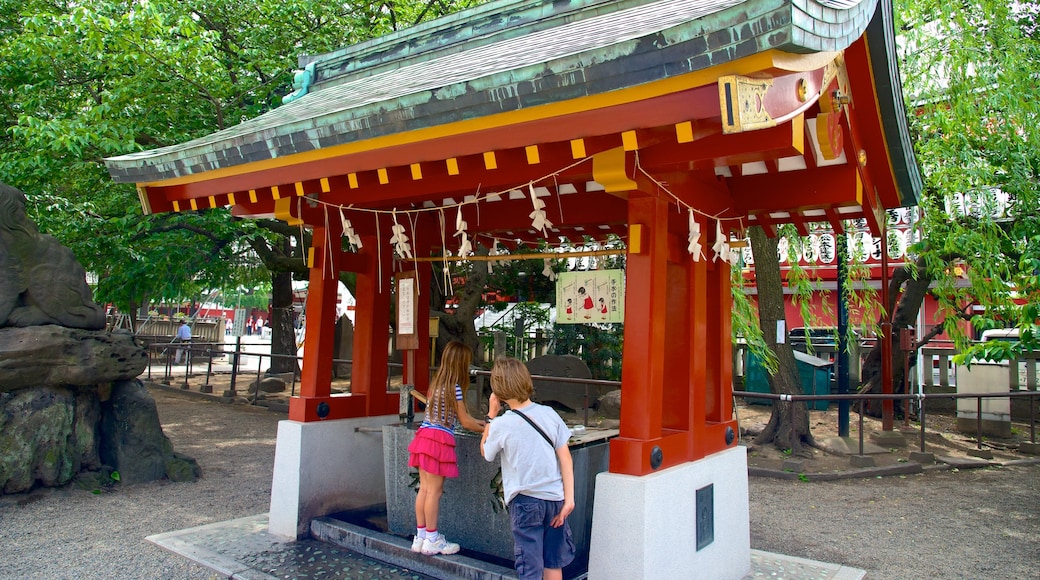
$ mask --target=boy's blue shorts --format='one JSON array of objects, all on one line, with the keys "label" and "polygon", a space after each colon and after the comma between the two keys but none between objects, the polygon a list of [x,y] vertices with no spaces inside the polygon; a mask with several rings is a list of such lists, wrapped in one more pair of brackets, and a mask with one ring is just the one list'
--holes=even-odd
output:
[{"label": "boy's blue shorts", "polygon": [[538,499],[518,494],[509,504],[509,511],[514,542],[515,568],[521,580],[541,580],[544,568],[555,569],[565,567],[573,561],[575,556],[575,548],[570,527],[566,520],[563,526],[557,528],[551,527],[551,521],[561,510],[563,502]]}]

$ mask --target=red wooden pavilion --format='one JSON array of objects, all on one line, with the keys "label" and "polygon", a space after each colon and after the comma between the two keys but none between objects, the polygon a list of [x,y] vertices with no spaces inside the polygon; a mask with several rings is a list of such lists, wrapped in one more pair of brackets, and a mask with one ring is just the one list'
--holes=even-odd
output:
[{"label": "red wooden pavilion", "polygon": [[[462,237],[482,244],[594,239],[616,234],[628,242],[620,436],[610,446],[610,474],[644,477],[733,449],[737,440],[731,397],[730,263],[721,258],[746,227],[828,222],[840,233],[844,219],[865,218],[876,236],[884,232],[884,209],[915,204],[921,185],[907,135],[898,79],[889,0],[656,0],[543,2],[502,0],[328,54],[301,58],[301,86],[288,103],[253,120],[187,143],[105,160],[114,179],[136,184],[145,213],[229,207],[236,217],[272,217],[313,229],[306,349],[300,394],[291,400],[289,418],[300,440],[289,444],[279,432],[279,453],[296,454],[294,465],[303,470],[320,445],[306,443],[303,426],[322,422],[398,417],[398,394],[385,390],[393,275],[408,272],[426,289],[434,269],[409,257],[457,256]],[[332,395],[330,385],[337,277],[343,270],[357,273],[357,305],[351,394]],[[304,491],[304,475],[292,474],[300,532],[309,517],[338,508],[332,492]],[[415,349],[409,374],[423,391],[430,353]],[[427,327],[416,326],[417,344],[428,344]],[[691,240],[700,244],[704,253],[690,253]],[[460,215],[466,236],[454,235]]]}]

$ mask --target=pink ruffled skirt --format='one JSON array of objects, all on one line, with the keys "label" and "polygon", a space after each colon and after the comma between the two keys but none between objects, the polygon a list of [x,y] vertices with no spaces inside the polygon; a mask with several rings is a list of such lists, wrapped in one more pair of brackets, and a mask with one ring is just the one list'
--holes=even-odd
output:
[{"label": "pink ruffled skirt", "polygon": [[431,474],[452,478],[459,476],[454,436],[442,430],[434,428],[420,428],[409,446],[409,466],[419,468]]}]

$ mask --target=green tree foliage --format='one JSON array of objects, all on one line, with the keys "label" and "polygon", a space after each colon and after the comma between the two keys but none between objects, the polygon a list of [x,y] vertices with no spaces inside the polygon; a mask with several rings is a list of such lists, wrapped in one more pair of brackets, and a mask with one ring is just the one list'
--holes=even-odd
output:
[{"label": "green tree foliage", "polygon": [[[964,349],[969,338],[955,322],[969,318],[975,329],[1016,326],[1023,328],[1022,345],[999,345],[1005,348],[1037,348],[1040,344],[1037,334],[1040,257],[1040,134],[1040,105],[1034,97],[1040,78],[1040,32],[1036,21],[1040,6],[1035,1],[1010,3],[988,0],[948,3],[931,0],[905,0],[897,5],[903,47],[901,68],[916,152],[924,173],[925,187],[921,202],[923,242],[917,246],[920,269],[909,277],[934,282],[933,292],[942,305],[946,330]],[[972,302],[985,306],[984,313],[970,312]]]},{"label": "green tree foliage", "polygon": [[0,135],[0,179],[23,190],[29,198],[31,215],[43,229],[71,248],[87,269],[99,275],[96,299],[126,308],[143,299],[192,299],[201,288],[251,287],[270,276],[260,265],[283,271],[303,271],[300,243],[286,244],[287,232],[265,221],[234,220],[225,209],[142,217],[137,196],[130,186],[112,184],[102,163],[104,157],[175,144],[234,125],[272,109],[290,89],[298,55],[333,50],[474,4],[470,1],[326,2],[315,0],[209,0],[205,2],[172,0],[71,2],[39,0],[0,0],[0,116],[5,130]]}]

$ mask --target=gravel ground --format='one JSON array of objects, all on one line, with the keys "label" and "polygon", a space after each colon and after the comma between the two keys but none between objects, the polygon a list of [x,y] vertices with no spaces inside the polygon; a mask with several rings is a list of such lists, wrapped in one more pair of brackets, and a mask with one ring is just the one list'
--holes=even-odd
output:
[{"label": "gravel ground", "polygon": [[[753,548],[866,569],[873,579],[1037,578],[1040,559],[1040,465],[992,469],[930,472],[913,476],[806,483],[753,477],[750,482],[751,542]],[[0,498],[0,578],[217,579],[217,574],[143,541],[146,536],[257,514],[268,509],[277,422],[285,416],[256,408],[201,401],[160,390],[153,390],[164,427],[176,450],[197,458],[204,471],[203,479],[190,485],[161,482],[120,488],[98,495],[71,487]]]}]

